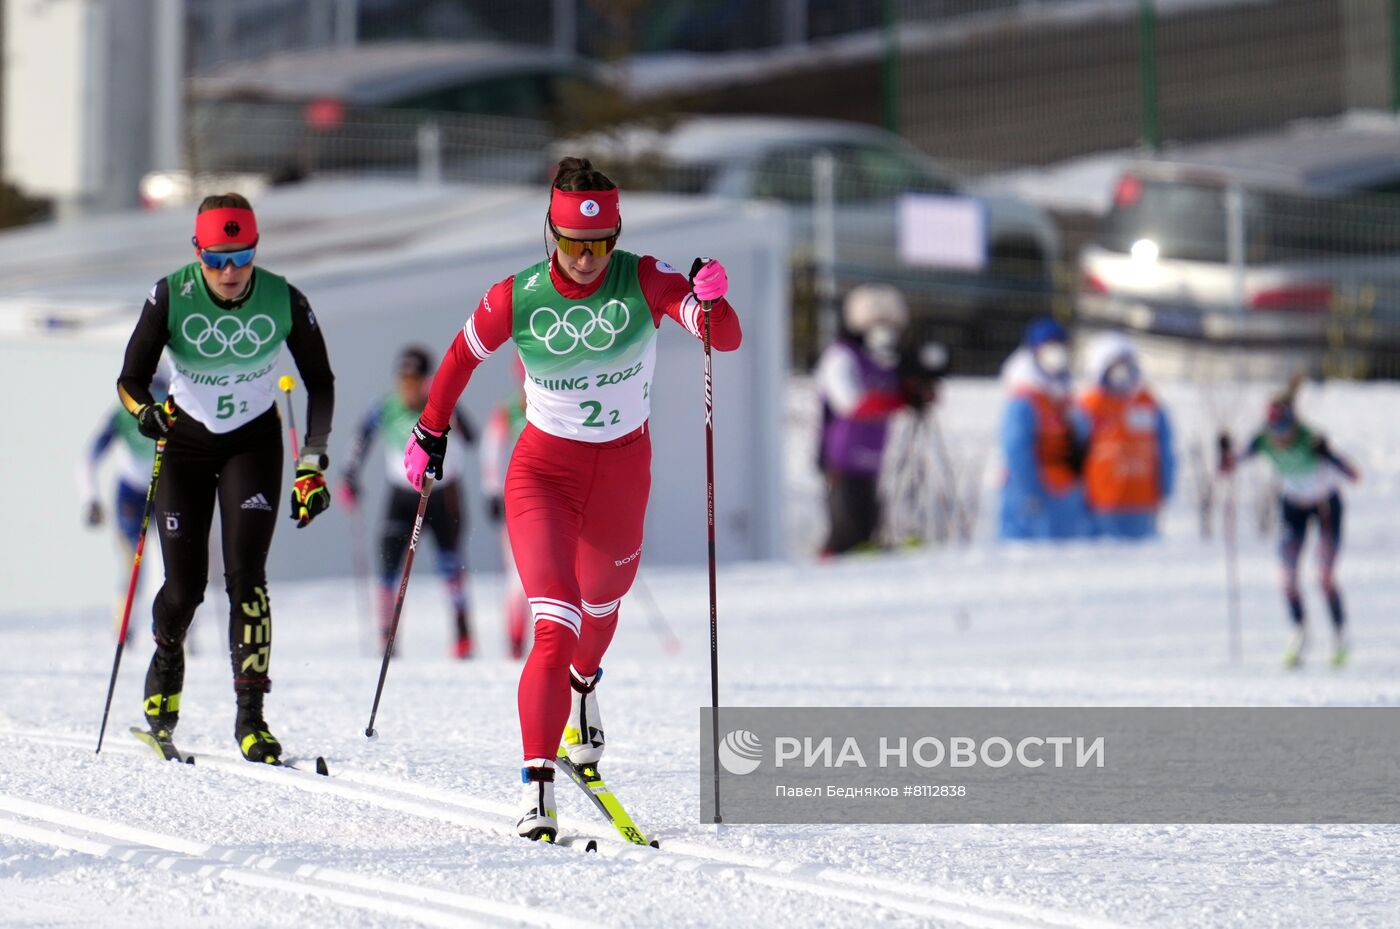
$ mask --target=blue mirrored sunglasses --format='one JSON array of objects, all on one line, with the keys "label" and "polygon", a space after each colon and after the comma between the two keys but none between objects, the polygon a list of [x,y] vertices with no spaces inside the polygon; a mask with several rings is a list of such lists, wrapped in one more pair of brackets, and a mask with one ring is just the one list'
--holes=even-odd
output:
[{"label": "blue mirrored sunglasses", "polygon": [[242,268],[250,264],[254,258],[256,246],[238,251],[230,252],[216,252],[202,249],[199,254],[202,261],[209,269],[220,270],[230,263],[235,267]]}]

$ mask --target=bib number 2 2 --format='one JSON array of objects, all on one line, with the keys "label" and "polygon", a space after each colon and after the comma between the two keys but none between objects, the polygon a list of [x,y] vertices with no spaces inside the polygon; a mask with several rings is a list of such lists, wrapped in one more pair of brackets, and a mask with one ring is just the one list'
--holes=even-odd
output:
[{"label": "bib number 2 2", "polygon": [[608,411],[608,418],[606,423],[603,418],[603,408],[601,402],[589,400],[581,402],[579,406],[588,413],[582,425],[586,427],[596,427],[600,428],[608,424],[617,424],[620,419],[619,411],[615,409]]}]

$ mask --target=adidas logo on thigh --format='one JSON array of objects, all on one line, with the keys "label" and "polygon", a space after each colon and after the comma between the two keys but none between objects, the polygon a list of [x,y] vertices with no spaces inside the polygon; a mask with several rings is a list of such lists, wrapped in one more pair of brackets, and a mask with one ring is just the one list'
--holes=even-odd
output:
[{"label": "adidas logo on thigh", "polygon": [[261,493],[258,493],[241,503],[241,508],[246,510],[251,509],[262,510],[271,512],[273,508],[265,496]]}]

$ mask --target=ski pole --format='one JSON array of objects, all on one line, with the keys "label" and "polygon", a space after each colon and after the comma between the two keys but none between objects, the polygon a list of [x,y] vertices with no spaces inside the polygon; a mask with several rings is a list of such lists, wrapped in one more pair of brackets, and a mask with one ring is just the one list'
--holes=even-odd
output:
[{"label": "ski pole", "polygon": [[296,385],[295,379],[289,375],[283,375],[278,382],[279,388],[283,391],[288,423],[288,429],[293,460],[294,464],[299,456],[294,413],[291,398],[291,394]]},{"label": "ski pole", "polygon": [[360,621],[360,645],[362,654],[369,652],[372,648],[373,628],[371,594],[369,585],[368,558],[365,547],[363,518],[357,501],[350,509],[352,536],[351,545],[352,567],[356,580],[356,589],[357,611]]},{"label": "ski pole", "polygon": [[653,630],[661,640],[663,648],[668,654],[676,654],[681,650],[682,644],[679,638],[675,633],[673,628],[666,619],[652,593],[639,572],[634,581],[634,587],[646,603],[647,609]]},{"label": "ski pole", "polygon": [[408,584],[425,516],[426,507],[433,482],[432,476],[425,476],[411,536],[387,639],[369,721],[364,731],[366,737],[371,739],[378,738],[374,725],[385,681]]},{"label": "ski pole", "polygon": [[130,616],[138,583],[149,522],[154,508],[154,498],[160,474],[167,440],[162,438],[157,441],[152,471],[139,534],[134,554],[132,570],[122,616],[98,739],[95,753],[100,753],[104,738],[116,681],[127,635]]},{"label": "ski pole", "polygon": [[1226,556],[1227,602],[1229,653],[1231,662],[1238,665],[1242,659],[1242,635],[1240,609],[1240,595],[1238,573],[1236,491],[1230,436],[1223,431],[1219,437],[1220,467],[1226,482],[1226,489],[1222,520],[1222,532]]},{"label": "ski pole", "polygon": [[719,700],[718,675],[716,548],[714,476],[713,391],[711,301],[702,301],[704,316],[704,386],[706,442],[708,548],[709,576],[711,694],[712,698],[712,764],[714,803],[714,823],[721,823],[719,769],[719,725],[718,718]]}]

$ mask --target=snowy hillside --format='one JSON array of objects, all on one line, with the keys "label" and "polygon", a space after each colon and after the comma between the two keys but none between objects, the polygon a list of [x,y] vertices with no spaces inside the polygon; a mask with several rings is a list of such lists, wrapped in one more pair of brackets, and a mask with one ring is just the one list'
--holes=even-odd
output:
[{"label": "snowy hillside", "polygon": [[[424,569],[409,594],[401,656],[391,667],[374,743],[363,737],[379,661],[363,651],[353,583],[278,584],[272,591],[276,635],[267,718],[291,752],[329,758],[332,778],[207,759],[192,767],[160,763],[125,732],[139,717],[141,679],[151,646],[140,640],[126,654],[103,755],[92,754],[112,653],[105,609],[0,620],[0,927],[134,927],[666,926],[1233,927],[1393,927],[1400,908],[1399,826],[714,826],[698,823],[697,707],[709,704],[705,572],[644,570],[642,575],[684,648],[668,656],[638,598],[629,598],[600,693],[610,741],[602,770],[639,823],[662,839],[660,852],[603,842],[599,854],[531,845],[508,834],[518,790],[517,665],[503,657],[498,578],[475,578],[473,592],[484,657],[465,665],[447,660],[447,609],[433,573]],[[958,458],[984,459],[982,521],[973,544],[816,564],[807,559],[725,570],[720,577],[721,692],[734,705],[1400,705],[1400,582],[1393,515],[1400,510],[1400,433],[1393,428],[1399,388],[1345,385],[1306,388],[1299,409],[1360,464],[1366,481],[1350,491],[1341,576],[1354,626],[1354,664],[1334,672],[1314,653],[1304,670],[1287,674],[1278,664],[1286,634],[1271,541],[1249,528],[1241,537],[1245,663],[1226,661],[1224,574],[1220,545],[1199,543],[1187,462],[1164,542],[1143,546],[997,547],[987,536],[995,512],[997,388],[987,382],[950,384],[942,424]],[[233,703],[217,603],[198,617],[178,735],[185,749],[232,758]],[[1214,432],[1212,408],[1242,431],[1260,410],[1262,390],[1169,388],[1182,448]],[[810,405],[800,388],[793,396],[789,520],[801,550],[821,529],[810,513],[820,488],[806,472]],[[580,791],[561,783],[558,798],[564,830],[610,838]],[[1324,630],[1309,554],[1305,573],[1314,630]]]}]

